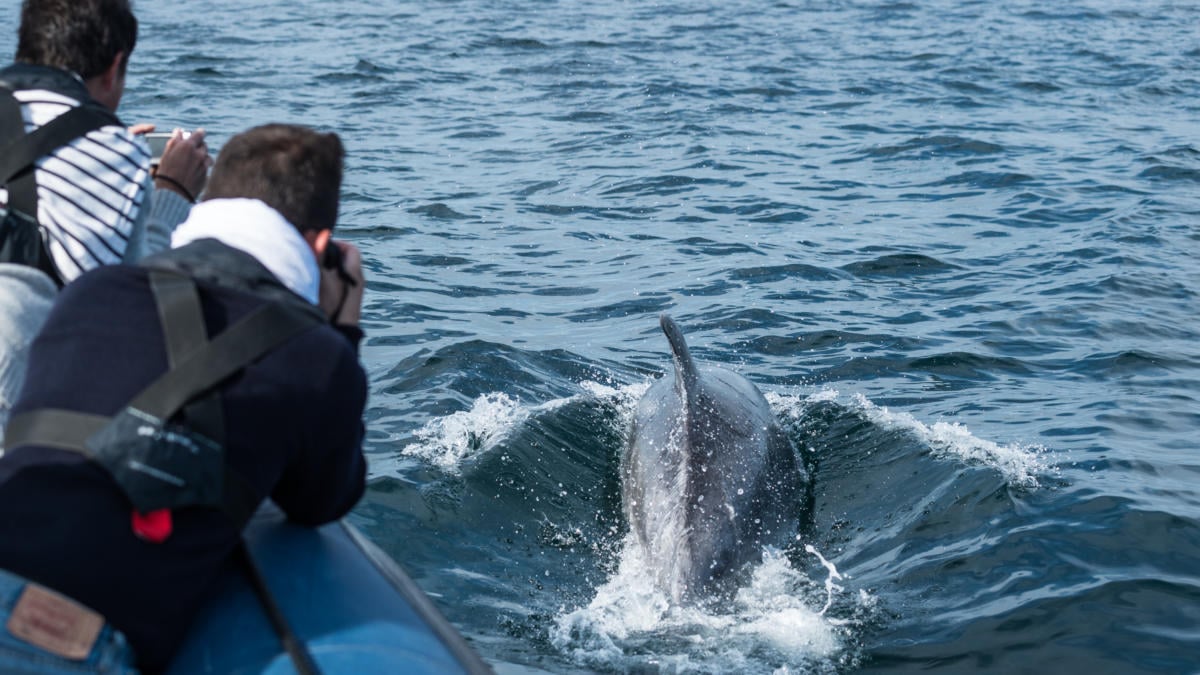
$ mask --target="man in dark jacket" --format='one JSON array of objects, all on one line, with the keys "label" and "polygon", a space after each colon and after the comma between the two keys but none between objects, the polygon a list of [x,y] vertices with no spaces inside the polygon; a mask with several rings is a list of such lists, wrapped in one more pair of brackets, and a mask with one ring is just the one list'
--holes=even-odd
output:
[{"label": "man in dark jacket", "polygon": [[[140,265],[106,266],[85,274],[64,289],[32,347],[27,380],[13,411],[8,443],[0,461],[0,586],[0,616],[9,630],[0,630],[0,670],[11,672],[19,666],[3,660],[21,649],[52,672],[107,672],[103,666],[130,662],[123,646],[126,639],[142,671],[165,668],[214,581],[235,552],[246,515],[269,496],[293,521],[316,526],[342,517],[365,490],[365,463],[361,450],[367,379],[358,358],[363,280],[360,254],[352,245],[333,241],[344,152],[338,137],[295,126],[269,125],[234,136],[221,152],[204,199],[175,233],[174,249],[148,258]],[[292,324],[265,352],[222,377],[208,366],[192,370],[195,377],[221,377],[215,385],[197,384],[177,398],[187,406],[160,410],[161,420],[145,412],[169,396],[138,396],[197,360],[199,354],[268,308]],[[223,453],[214,494],[211,475],[196,477],[154,454],[184,447],[203,450],[211,445]],[[140,486],[154,477],[175,480],[174,472],[220,498],[154,500]],[[165,287],[192,293],[192,321],[179,321]],[[84,441],[67,433],[78,420],[101,425]],[[148,454],[126,457],[143,440],[151,438]],[[117,422],[132,413],[139,420],[130,428]]]}]

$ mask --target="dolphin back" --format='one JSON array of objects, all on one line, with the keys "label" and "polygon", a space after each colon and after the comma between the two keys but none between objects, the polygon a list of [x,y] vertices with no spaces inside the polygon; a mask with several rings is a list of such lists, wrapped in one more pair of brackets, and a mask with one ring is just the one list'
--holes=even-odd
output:
[{"label": "dolphin back", "polygon": [[695,390],[699,377],[697,366],[692,358],[682,331],[669,315],[663,313],[660,317],[660,325],[669,343],[673,356],[673,360],[675,367],[677,389],[685,400],[690,399],[692,394]]},{"label": "dolphin back", "polygon": [[698,601],[748,563],[759,561],[763,545],[785,547],[797,532],[801,489],[808,483],[803,467],[797,463],[794,447],[777,422],[768,402],[751,382],[733,371],[693,361],[680,327],[665,313],[659,323],[670,344],[675,368],[674,382],[665,377],[650,387],[639,402],[622,462],[622,497],[626,513],[662,586],[676,602]]}]

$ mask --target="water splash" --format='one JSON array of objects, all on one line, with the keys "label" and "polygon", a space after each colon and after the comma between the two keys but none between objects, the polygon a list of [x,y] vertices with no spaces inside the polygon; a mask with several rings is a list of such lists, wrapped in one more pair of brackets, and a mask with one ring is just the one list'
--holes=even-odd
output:
[{"label": "water splash", "polygon": [[839,573],[835,566],[824,557],[815,547],[810,544],[805,544],[805,551],[817,557],[823,566],[828,570],[829,574],[825,582],[825,587],[827,596],[825,604],[819,614],[823,616],[829,609],[832,605],[835,593],[840,592],[844,590],[842,586],[836,584],[835,582],[844,579],[843,575]]},{"label": "water splash", "polygon": [[[635,537],[626,537],[617,572],[600,588],[588,606],[562,612],[555,620],[548,634],[553,647],[579,665],[594,668],[626,670],[654,667],[665,672],[790,672],[794,668],[805,671],[832,665],[844,652],[857,622],[825,615],[836,600],[843,600],[843,589],[830,581],[843,578],[824,558],[830,574],[822,586],[794,567],[782,552],[768,548],[749,580],[725,607],[672,606],[666,594],[654,584],[655,575]],[[856,609],[871,602],[865,594],[849,599]],[[648,644],[655,645],[651,655],[643,647]],[[813,608],[825,603],[820,612]]]},{"label": "water splash", "polygon": [[586,397],[615,407],[619,422],[624,428],[630,422],[638,400],[649,386],[649,381],[615,387],[592,381],[579,383],[583,393],[572,397],[556,399],[532,406],[528,406],[502,392],[491,392],[478,397],[469,409],[431,420],[413,433],[417,440],[401,449],[401,455],[421,459],[449,473],[459,474],[463,462],[483,455],[500,445],[519,427],[540,415],[546,414]]},{"label": "water splash", "polygon": [[[1044,458],[1047,450],[1044,446],[1018,443],[1003,445],[974,436],[965,425],[954,422],[939,421],[929,425],[904,412],[894,411],[874,403],[860,392],[851,397],[850,407],[869,421],[883,429],[896,430],[911,434],[930,448],[935,455],[990,467],[1000,472],[1010,485],[1031,489],[1039,487],[1039,477],[1051,473],[1052,469]],[[820,403],[838,402],[841,397],[837,390],[827,388],[807,396],[791,396],[768,392],[765,396],[785,426],[796,432],[801,428],[805,414],[811,407]]]},{"label": "water splash", "polygon": [[929,426],[905,412],[894,412],[885,407],[878,406],[861,394],[855,394],[854,403],[869,420],[885,428],[899,429],[915,435],[930,447],[935,453],[944,457],[953,457],[969,463],[988,466],[1000,472],[1011,485],[1032,489],[1039,486],[1038,476],[1048,472],[1049,468],[1043,457],[1047,450],[1044,446],[1014,443],[1003,445],[974,436],[965,425],[957,423],[940,421]]},{"label": "water splash", "polygon": [[461,464],[465,459],[478,456],[494,447],[508,436],[511,431],[530,416],[531,410],[506,394],[493,392],[481,396],[474,401],[470,409],[432,420],[415,432],[417,441],[407,446],[400,453],[404,455],[419,457],[450,473],[458,473]]},{"label": "water splash", "polygon": [[608,400],[615,404],[625,412],[631,415],[636,406],[637,402],[652,384],[652,380],[648,380],[616,387],[594,381],[585,381],[579,384],[585,392],[598,399]]}]

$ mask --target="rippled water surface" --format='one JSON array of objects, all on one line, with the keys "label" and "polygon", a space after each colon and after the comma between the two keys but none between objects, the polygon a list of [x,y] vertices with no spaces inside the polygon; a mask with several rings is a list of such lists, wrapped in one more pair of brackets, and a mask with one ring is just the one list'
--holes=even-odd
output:
[{"label": "rippled water surface", "polygon": [[[292,120],[339,131],[349,150],[341,231],[365,250],[370,278],[363,357],[372,379],[368,419],[372,488],[351,519],[402,563],[499,672],[1196,672],[1200,667],[1200,530],[1197,291],[1200,280],[1200,5],[1166,1],[1000,2],[569,2],[564,0],[139,2],[142,31],[121,113],[126,120],[209,129],[215,145],[254,123]],[[671,609],[648,579],[620,508],[619,458],[635,400],[670,363],[656,316],[667,311],[680,322],[698,359],[735,369],[757,383],[814,471],[812,516],[792,550],[772,551],[723,607]]]}]

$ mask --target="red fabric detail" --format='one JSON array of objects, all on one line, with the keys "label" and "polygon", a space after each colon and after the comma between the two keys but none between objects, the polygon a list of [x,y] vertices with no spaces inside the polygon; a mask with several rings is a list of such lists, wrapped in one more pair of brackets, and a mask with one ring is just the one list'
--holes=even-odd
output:
[{"label": "red fabric detail", "polygon": [[160,543],[166,540],[172,532],[173,526],[170,509],[159,509],[144,514],[136,511],[132,511],[132,529],[136,536],[152,543]]}]

